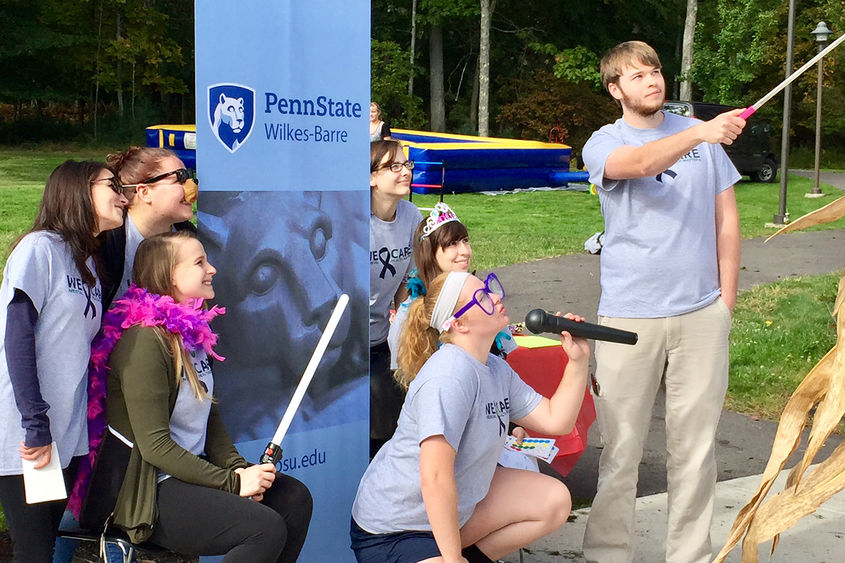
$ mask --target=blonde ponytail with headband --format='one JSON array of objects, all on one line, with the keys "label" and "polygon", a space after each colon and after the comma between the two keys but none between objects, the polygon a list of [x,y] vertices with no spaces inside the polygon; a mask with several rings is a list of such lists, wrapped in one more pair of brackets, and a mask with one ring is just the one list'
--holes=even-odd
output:
[{"label": "blonde ponytail with headband", "polygon": [[424,364],[437,350],[440,344],[450,342],[451,338],[447,323],[456,309],[462,288],[470,274],[463,272],[452,272],[439,275],[431,283],[427,293],[414,301],[411,305],[401,334],[398,357],[399,370],[394,373],[394,378],[401,387],[406,390]]}]

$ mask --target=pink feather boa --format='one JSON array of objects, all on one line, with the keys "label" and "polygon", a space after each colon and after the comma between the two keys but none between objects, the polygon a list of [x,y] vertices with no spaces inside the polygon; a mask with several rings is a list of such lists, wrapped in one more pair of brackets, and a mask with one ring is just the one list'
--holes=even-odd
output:
[{"label": "pink feather boa", "polygon": [[88,427],[89,453],[80,462],[77,478],[68,501],[68,508],[78,518],[89,487],[99,448],[107,425],[106,414],[106,382],[110,355],[126,329],[136,325],[148,327],[160,326],[172,333],[180,336],[187,351],[203,350],[210,356],[220,361],[225,359],[216,354],[213,349],[217,342],[217,335],[210,329],[209,322],[217,316],[225,313],[225,308],[215,306],[207,310],[203,309],[203,299],[191,299],[183,303],[176,303],[172,297],[154,294],[133,284],[120,299],[116,300],[104,317],[102,330],[93,341],[89,366],[87,419]]}]

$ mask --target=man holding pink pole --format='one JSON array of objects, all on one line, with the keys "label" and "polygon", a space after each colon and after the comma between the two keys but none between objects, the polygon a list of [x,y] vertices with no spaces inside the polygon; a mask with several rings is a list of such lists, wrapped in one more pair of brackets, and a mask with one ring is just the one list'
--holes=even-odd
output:
[{"label": "man holding pink pole", "polygon": [[598,322],[640,334],[636,346],[596,341],[597,367],[593,390],[604,447],[600,461],[598,487],[584,536],[584,555],[588,562],[629,563],[634,560],[633,534],[638,470],[658,388],[665,385],[668,499],[668,535],[666,541],[667,563],[704,563],[711,559],[710,531],[716,482],[715,434],[728,382],[728,339],[736,297],[740,254],[739,224],[733,184],[741,178],[719,143],[732,144],[746,124],[736,109],[704,122],[661,111],[666,87],[657,53],[645,43],[630,40],[611,49],[601,61],[601,78],[610,95],[620,103],[624,117],[594,133],[582,151],[592,183],[597,186],[606,228],[601,258],[601,296]]}]

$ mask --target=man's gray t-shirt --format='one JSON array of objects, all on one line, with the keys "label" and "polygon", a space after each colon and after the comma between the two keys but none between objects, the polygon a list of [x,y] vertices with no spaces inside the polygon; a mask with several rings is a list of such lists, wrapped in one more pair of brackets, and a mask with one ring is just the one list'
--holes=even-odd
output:
[{"label": "man's gray t-shirt", "polygon": [[420,211],[414,204],[406,200],[400,200],[396,210],[396,215],[393,221],[383,221],[374,215],[370,214],[370,286],[369,315],[369,335],[370,347],[386,341],[389,329],[389,314],[391,303],[401,284],[407,281],[411,270],[415,267],[412,254],[414,232],[422,218]]},{"label": "man's gray t-shirt", "polygon": [[489,354],[486,365],[479,362],[463,349],[452,344],[444,344],[425,364],[411,384],[401,411],[396,432],[371,462],[360,483],[352,511],[354,519],[362,529],[374,534],[431,529],[421,493],[419,467],[420,443],[431,436],[442,435],[456,451],[455,474],[457,488],[459,525],[463,526],[472,514],[475,507],[486,495],[507,436],[509,421],[527,416],[540,402],[543,397],[521,380],[505,361]]},{"label": "man's gray t-shirt", "polygon": [[[39,315],[35,328],[36,362],[41,396],[50,407],[47,412],[52,438],[56,442],[62,467],[67,467],[72,458],[88,452],[87,427],[87,374],[91,342],[99,329],[102,313],[102,290],[99,281],[92,289],[84,284],[66,242],[57,233],[38,231],[25,236],[9,256],[0,290],[0,334],[6,334],[6,309],[17,289],[25,291]],[[22,474],[22,466],[18,448],[25,436],[10,380],[3,339],[0,339],[0,446],[0,475]],[[86,265],[94,272],[93,258]]]},{"label": "man's gray t-shirt", "polygon": [[604,177],[606,159],[615,150],[624,145],[639,146],[678,133],[701,122],[665,112],[663,123],[654,129],[638,129],[629,125],[621,118],[594,133],[584,147],[583,154],[591,182],[597,186],[605,223],[605,236],[600,260],[602,292],[598,312],[600,316],[631,318],[656,318],[674,316],[697,310],[713,302],[721,293],[716,251],[715,196],[735,184],[741,177],[721,146],[705,143],[698,145],[665,171],[655,176],[625,180],[609,180]]}]

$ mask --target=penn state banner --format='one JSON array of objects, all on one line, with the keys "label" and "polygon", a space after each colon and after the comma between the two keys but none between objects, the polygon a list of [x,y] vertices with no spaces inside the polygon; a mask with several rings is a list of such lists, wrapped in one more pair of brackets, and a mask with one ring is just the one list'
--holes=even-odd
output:
[{"label": "penn state banner", "polygon": [[283,444],[282,471],[307,483],[316,504],[301,562],[354,561],[348,538],[351,504],[368,459],[368,207],[369,3],[344,0],[242,0],[236,3],[206,0],[196,2],[196,58],[197,166],[200,188],[198,227],[211,262],[219,269],[215,281],[216,301],[228,311],[214,323],[221,336],[218,350],[227,360],[214,366],[215,384],[225,424],[245,458],[255,463],[274,432],[340,295],[347,292],[350,301]]}]

